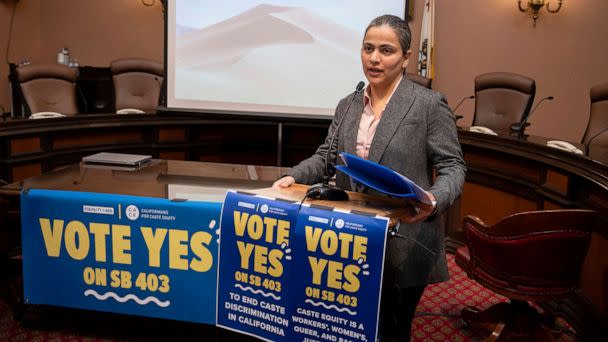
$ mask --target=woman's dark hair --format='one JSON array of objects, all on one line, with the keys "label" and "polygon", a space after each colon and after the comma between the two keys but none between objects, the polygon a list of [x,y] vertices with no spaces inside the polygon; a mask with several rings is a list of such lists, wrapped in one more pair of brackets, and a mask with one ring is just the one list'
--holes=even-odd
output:
[{"label": "woman's dark hair", "polygon": [[367,33],[369,29],[373,27],[377,27],[386,25],[392,28],[395,32],[399,40],[402,49],[404,54],[406,54],[410,47],[411,41],[411,32],[408,25],[406,21],[396,16],[392,15],[382,15],[372,20],[366,29],[365,34]]}]

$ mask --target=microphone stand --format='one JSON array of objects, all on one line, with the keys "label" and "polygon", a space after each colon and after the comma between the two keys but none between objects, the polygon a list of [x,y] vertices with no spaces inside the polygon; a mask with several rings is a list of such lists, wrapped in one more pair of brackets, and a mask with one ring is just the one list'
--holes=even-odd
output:
[{"label": "microphone stand", "polygon": [[469,99],[473,99],[476,97],[473,95],[462,98],[461,100],[457,105],[452,111],[457,121],[458,120],[464,117],[461,115],[457,115],[455,114],[457,109],[463,104],[465,100]]},{"label": "microphone stand", "polygon": [[[357,85],[354,95],[340,118],[332,135],[325,157],[325,171],[322,183],[316,184],[309,188],[306,194],[307,197],[311,198],[334,201],[337,200],[348,200],[349,196],[344,190],[334,186],[329,185],[330,176],[329,175],[329,158],[334,142],[342,123],[357,95],[361,93],[365,85],[361,80]],[[337,157],[337,148],[336,150],[336,159]]]},{"label": "microphone stand", "polygon": [[510,126],[511,130],[518,133],[518,137],[520,137],[524,134],[525,128],[529,125],[528,120],[537,109],[541,103],[545,101],[546,100],[552,100],[555,98],[552,96],[548,96],[543,98],[542,98],[529,113],[520,123],[515,123]]}]

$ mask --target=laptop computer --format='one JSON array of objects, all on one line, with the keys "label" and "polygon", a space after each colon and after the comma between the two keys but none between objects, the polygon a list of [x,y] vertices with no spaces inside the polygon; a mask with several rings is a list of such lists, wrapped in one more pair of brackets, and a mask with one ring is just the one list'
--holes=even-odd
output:
[{"label": "laptop computer", "polygon": [[102,152],[87,156],[82,158],[83,162],[90,164],[112,165],[121,166],[140,166],[145,163],[151,160],[153,156],[147,155],[127,154],[117,153]]}]

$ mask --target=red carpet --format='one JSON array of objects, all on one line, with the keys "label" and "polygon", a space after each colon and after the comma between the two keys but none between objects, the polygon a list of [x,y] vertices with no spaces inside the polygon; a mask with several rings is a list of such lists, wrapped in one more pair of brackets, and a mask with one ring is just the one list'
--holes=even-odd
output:
[{"label": "red carpet", "polygon": [[[69,310],[64,314],[56,309],[42,315],[43,319],[26,320],[29,324],[14,320],[6,303],[0,299],[0,341],[35,341],[42,342],[51,341],[55,342],[82,341],[119,341],[180,340],[224,341],[243,340],[258,341],[253,339],[199,325],[162,320],[113,315]],[[451,279],[447,282],[428,286],[417,309],[417,314],[413,324],[412,341],[474,341],[478,339],[472,337],[470,331],[463,329],[459,315],[462,308],[466,306],[476,306],[483,309],[506,299],[487,290],[475,282],[468,279],[466,275],[455,263],[453,255],[448,255],[448,260]],[[577,341],[571,334],[562,333],[559,341]],[[567,330],[567,324],[561,319],[560,324]]]},{"label": "red carpet", "polygon": [[[428,286],[425,291],[418,307],[412,328],[412,341],[475,341],[480,338],[473,337],[470,331],[462,328],[462,323],[460,319],[460,311],[467,306],[474,306],[483,310],[498,302],[508,301],[505,297],[493,293],[467,277],[466,273],[456,264],[453,255],[447,255],[450,280],[446,282]],[[570,334],[562,333],[558,341],[577,341]],[[567,323],[559,318],[557,324],[567,329]]]},{"label": "red carpet", "polygon": [[417,341],[472,341],[470,331],[462,329],[462,323],[460,319],[460,310],[466,306],[474,306],[484,309],[492,305],[506,300],[506,298],[492,293],[468,278],[464,272],[456,265],[453,255],[448,255],[448,266],[450,273],[450,281],[427,286],[417,310],[412,329],[412,340]]}]

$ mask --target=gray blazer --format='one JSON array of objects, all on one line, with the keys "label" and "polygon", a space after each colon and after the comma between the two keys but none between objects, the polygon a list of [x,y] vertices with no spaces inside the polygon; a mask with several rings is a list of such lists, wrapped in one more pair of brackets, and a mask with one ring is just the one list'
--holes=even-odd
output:
[{"label": "gray blazer", "polygon": [[[401,173],[432,193],[436,197],[438,213],[445,211],[461,193],[465,177],[466,169],[457,135],[454,116],[441,95],[414,83],[404,77],[386,107],[378,126],[370,148],[368,159]],[[384,277],[385,283],[400,287],[420,286],[436,282],[444,281],[449,278],[445,256],[444,229],[438,215],[430,221],[408,225],[401,224],[399,232],[404,238],[388,238]],[[325,141],[317,150],[314,155],[294,167],[288,174],[294,177],[297,183],[313,184],[321,181],[324,173],[326,153],[340,117],[346,115],[337,135],[330,153],[330,170],[334,173],[337,151],[344,151],[351,154],[356,154],[356,141],[360,119],[363,111],[363,94],[359,94],[353,99],[354,93],[341,100],[336,109],[334,118]],[[345,190],[355,190],[349,176],[339,173],[336,176],[336,185]],[[366,187],[357,190],[369,193],[378,193]],[[351,100],[355,101],[346,113],[345,110]],[[437,171],[434,183],[432,177],[433,169]],[[421,244],[436,253],[431,255]]]}]

